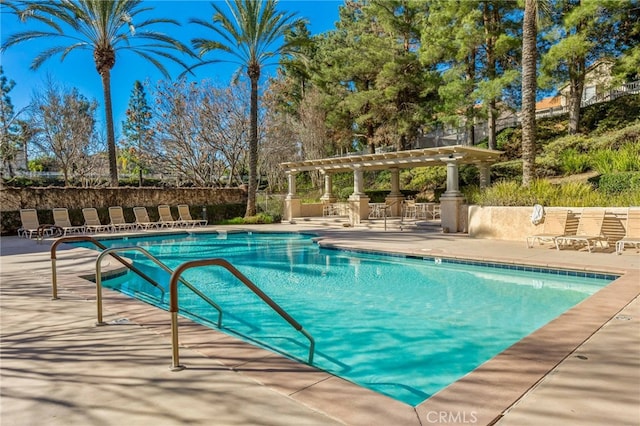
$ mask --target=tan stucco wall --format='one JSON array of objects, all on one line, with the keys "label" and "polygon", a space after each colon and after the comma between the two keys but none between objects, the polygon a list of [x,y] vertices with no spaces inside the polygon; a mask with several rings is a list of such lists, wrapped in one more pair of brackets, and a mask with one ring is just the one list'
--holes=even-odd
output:
[{"label": "tan stucco wall", "polygon": [[313,203],[311,204],[302,204],[300,211],[300,217],[315,217],[322,216],[323,212],[323,203]]},{"label": "tan stucco wall", "polygon": [[[498,207],[471,205],[468,210],[469,236],[475,238],[521,241],[525,241],[527,236],[541,233],[543,224],[535,225],[531,223],[532,206],[520,207]],[[615,240],[624,234],[624,219],[626,215],[627,208],[605,208],[606,213],[605,224],[605,235]],[[571,213],[568,228],[577,226],[577,220],[583,208],[551,207],[546,207],[545,211],[568,209]]]},{"label": "tan stucco wall", "polygon": [[178,204],[199,205],[208,205],[246,203],[247,192],[239,188],[145,188],[128,187],[116,188],[58,188],[54,187],[40,188],[5,188],[0,189],[0,212],[17,211],[24,208],[34,208],[40,210],[58,208],[79,209],[87,207],[104,208],[111,206],[133,207],[138,206],[156,206],[160,204],[167,204],[173,206]]}]

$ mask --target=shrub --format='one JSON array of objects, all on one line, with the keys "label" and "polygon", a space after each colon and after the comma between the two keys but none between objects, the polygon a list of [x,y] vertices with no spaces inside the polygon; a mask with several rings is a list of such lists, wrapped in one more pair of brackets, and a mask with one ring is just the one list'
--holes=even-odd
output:
[{"label": "shrub", "polygon": [[583,182],[573,182],[562,184],[553,184],[546,180],[536,180],[528,187],[523,187],[513,182],[508,181],[498,182],[489,188],[481,190],[476,187],[463,188],[463,192],[469,203],[483,205],[506,206],[515,206],[532,205],[537,203],[546,206],[582,207],[603,206],[619,206],[640,205],[640,177],[633,177],[633,187],[611,194],[594,190],[593,185]]},{"label": "shrub", "polygon": [[625,172],[640,171],[640,142],[625,145],[616,151],[609,149],[600,149],[593,152],[590,156],[592,167],[602,174],[618,172]]},{"label": "shrub", "polygon": [[579,174],[587,171],[590,167],[591,158],[590,158],[589,154],[583,153],[579,153],[575,148],[571,148],[564,151],[560,154],[560,168],[564,175]]},{"label": "shrub", "polygon": [[438,167],[422,167],[411,169],[401,175],[402,187],[411,190],[419,192],[429,190],[433,190],[444,185],[446,181],[446,167],[442,166]]},{"label": "shrub", "polygon": [[617,173],[613,173],[603,174],[600,178],[598,184],[601,191],[606,194],[619,194],[628,191],[635,191],[640,192],[640,172],[621,172]]},{"label": "shrub", "polygon": [[522,180],[522,160],[512,160],[514,161],[509,161],[495,164],[491,166],[491,181],[510,180],[521,182]]}]

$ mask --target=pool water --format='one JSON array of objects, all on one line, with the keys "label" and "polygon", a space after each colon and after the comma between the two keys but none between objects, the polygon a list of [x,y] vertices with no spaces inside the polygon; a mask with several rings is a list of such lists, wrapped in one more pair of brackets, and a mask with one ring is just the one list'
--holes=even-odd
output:
[{"label": "pool water", "polygon": [[[414,406],[421,402],[577,304],[612,281],[615,277],[557,271],[537,272],[450,262],[436,258],[413,258],[320,248],[308,234],[230,233],[226,234],[186,234],[137,238],[101,240],[107,247],[141,245],[172,269],[189,260],[208,258],[224,258],[234,265],[302,325],[316,339],[314,366],[353,382]],[[223,268],[213,266],[189,270],[182,276],[220,305],[224,311],[222,331],[303,362],[307,359],[309,342]],[[149,301],[154,297],[166,309],[169,297],[131,273],[122,276],[104,281],[104,285]],[[207,318],[215,325],[218,313],[187,289],[179,286],[179,305],[184,315],[196,319]],[[137,265],[168,289],[169,276],[137,252],[127,252]]]}]

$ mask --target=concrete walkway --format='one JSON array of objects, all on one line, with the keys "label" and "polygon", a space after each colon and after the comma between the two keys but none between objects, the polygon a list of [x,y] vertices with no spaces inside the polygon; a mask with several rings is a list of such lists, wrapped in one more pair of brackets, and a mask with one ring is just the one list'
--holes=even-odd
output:
[{"label": "concrete walkway", "polygon": [[[321,244],[364,249],[378,249],[416,255],[471,258],[604,271],[625,275],[595,297],[545,332],[554,338],[543,345],[529,344],[533,351],[520,357],[517,366],[506,356],[491,377],[481,368],[415,408],[408,406],[265,351],[249,348],[233,339],[181,319],[181,361],[189,367],[180,373],[170,372],[171,351],[167,313],[105,289],[104,318],[112,325],[96,328],[95,285],[78,276],[94,274],[95,252],[62,245],[58,259],[59,300],[51,300],[50,244],[6,236],[0,239],[0,328],[1,332],[0,421],[1,425],[285,425],[488,424],[513,425],[561,424],[566,425],[640,425],[640,254],[630,249],[622,255],[551,250],[547,248],[527,249],[524,243],[476,240],[459,235],[412,232],[314,228],[278,224],[260,230],[315,232],[322,236]],[[561,333],[557,327],[579,322],[581,326]],[[555,344],[573,348],[564,353],[551,346]],[[105,258],[104,269],[118,267]],[[544,363],[535,356],[545,356]],[[490,386],[476,386],[480,381]]]}]

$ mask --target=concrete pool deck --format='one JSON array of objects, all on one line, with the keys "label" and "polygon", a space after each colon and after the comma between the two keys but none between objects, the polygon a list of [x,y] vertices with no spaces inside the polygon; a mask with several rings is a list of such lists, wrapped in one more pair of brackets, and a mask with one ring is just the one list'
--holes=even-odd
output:
[{"label": "concrete pool deck", "polygon": [[[620,279],[415,408],[301,364],[251,346],[213,330],[180,319],[181,362],[189,367],[182,372],[171,372],[170,314],[106,289],[104,293],[104,319],[111,325],[96,328],[95,285],[78,276],[95,274],[95,253],[85,249],[60,246],[58,261],[58,300],[51,300],[50,240],[42,244],[10,236],[0,238],[0,322],[1,332],[0,421],[2,425],[212,425],[417,425],[434,424],[565,425],[640,424],[640,253],[628,248],[623,255],[569,250],[557,251],[546,246],[527,249],[524,242],[478,240],[462,235],[412,231],[397,232],[347,228],[341,229],[284,224],[246,228],[263,231],[305,231],[319,234],[320,244],[366,250],[381,250],[420,256],[438,256],[568,268],[622,274]],[[105,269],[116,267],[104,259]]]}]

